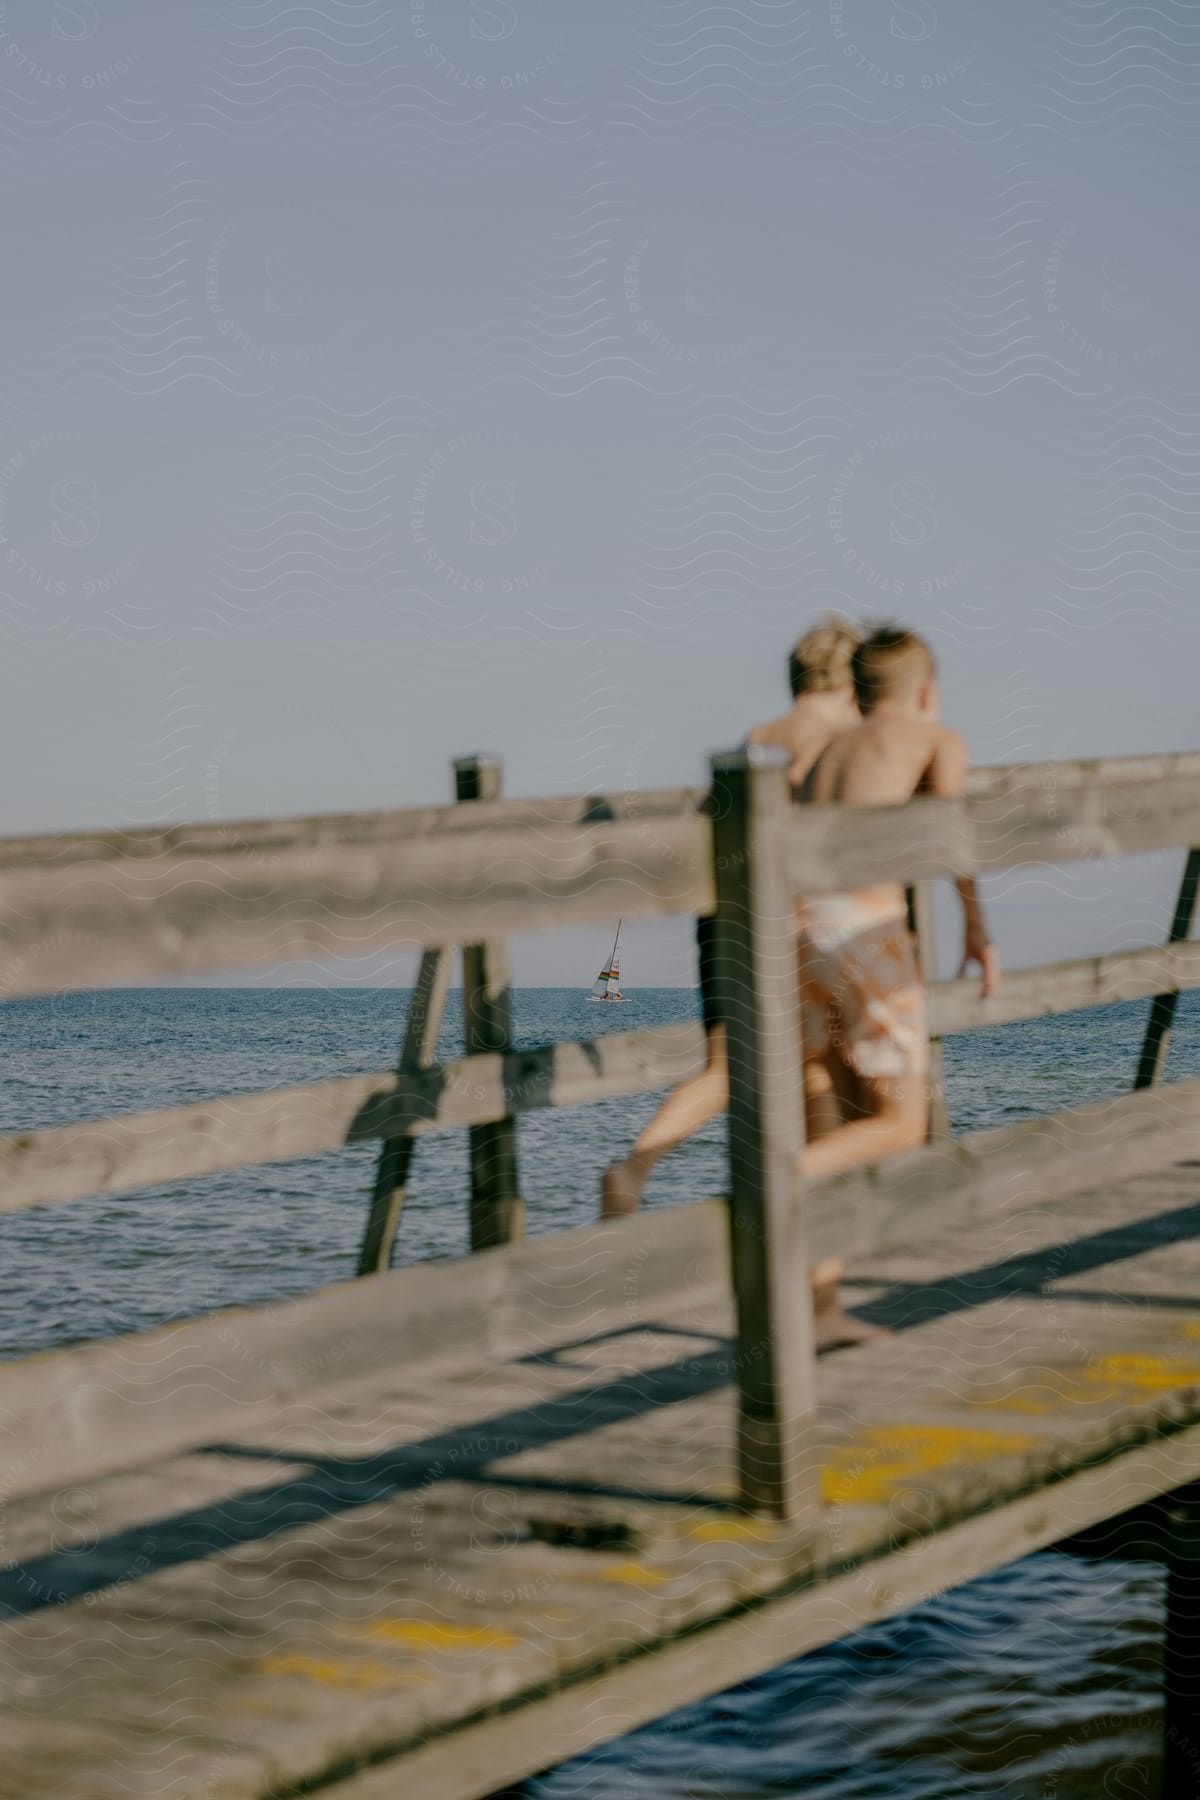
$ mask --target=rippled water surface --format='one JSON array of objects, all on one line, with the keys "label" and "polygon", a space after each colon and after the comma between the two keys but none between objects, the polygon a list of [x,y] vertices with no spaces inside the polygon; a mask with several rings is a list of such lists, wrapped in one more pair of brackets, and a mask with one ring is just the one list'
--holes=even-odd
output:
[{"label": "rippled water surface", "polygon": [[[527,1787],[540,1800],[589,1795],[598,1800],[746,1800],[800,1794],[811,1800],[944,1800],[960,1795],[1076,1800],[1149,1800],[1157,1757],[1162,1581],[1155,1567],[1040,1554],[558,1769]],[[223,1305],[274,1300],[351,1274],[376,1154],[368,1145],[321,1158],[168,1185],[133,1196],[74,1204],[1,1219],[0,1354],[9,1355],[156,1324]],[[400,989],[132,990],[5,1005],[1,1131],[11,1131],[391,1066],[402,1038],[409,995]],[[1147,1009],[1144,1003],[971,1035],[947,1044],[948,1085],[956,1129],[979,1129],[1121,1092],[1130,1086]],[[519,1126],[522,1179],[531,1233],[557,1229],[593,1218],[600,1170],[655,1108],[653,1095],[523,1116]],[[452,1132],[419,1142],[397,1260],[455,1255],[465,1249],[466,1135]],[[520,1046],[691,1018],[697,998],[685,990],[640,990],[624,1009],[592,1007],[574,990],[521,989],[515,1001]],[[718,1121],[661,1166],[646,1196],[653,1206],[698,1197],[722,1187],[724,1126]],[[1200,1074],[1200,995],[1182,1002],[1169,1073]],[[441,1054],[462,1051],[458,996],[452,996]]]}]

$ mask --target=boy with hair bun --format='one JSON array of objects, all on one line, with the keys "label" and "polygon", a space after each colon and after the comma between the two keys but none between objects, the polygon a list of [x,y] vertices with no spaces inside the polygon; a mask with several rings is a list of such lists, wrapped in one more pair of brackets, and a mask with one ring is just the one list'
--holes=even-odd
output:
[{"label": "boy with hair bun", "polygon": [[[786,749],[790,757],[789,778],[798,791],[828,743],[860,721],[852,680],[852,660],[859,641],[857,630],[843,618],[830,614],[802,636],[793,647],[787,664],[793,701],[787,712],[751,730],[746,742],[775,744]],[[706,1070],[682,1085],[663,1102],[626,1157],[610,1165],[603,1176],[601,1217],[615,1218],[636,1210],[648,1173],[666,1155],[728,1106],[728,1081],[725,1028],[713,1011],[713,976],[715,972],[714,920],[698,920],[697,934],[705,1026],[709,1038]]]}]

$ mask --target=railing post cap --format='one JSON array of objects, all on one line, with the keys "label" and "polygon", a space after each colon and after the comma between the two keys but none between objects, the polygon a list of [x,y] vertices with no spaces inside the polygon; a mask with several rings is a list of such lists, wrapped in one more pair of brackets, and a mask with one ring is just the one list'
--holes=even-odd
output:
[{"label": "railing post cap", "polygon": [[711,756],[711,767],[714,774],[762,769],[788,769],[793,759],[783,746],[767,743],[752,743]]}]

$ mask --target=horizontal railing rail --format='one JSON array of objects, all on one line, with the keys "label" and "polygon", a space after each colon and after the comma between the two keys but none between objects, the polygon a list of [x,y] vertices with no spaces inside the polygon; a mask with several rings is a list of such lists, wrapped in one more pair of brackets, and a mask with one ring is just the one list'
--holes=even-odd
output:
[{"label": "horizontal railing rail", "polygon": [[1200,988],[1200,942],[1190,941],[1005,971],[999,991],[986,998],[981,995],[978,978],[972,977],[932,983],[929,992],[930,1031],[939,1037],[1138,1000],[1164,993],[1176,994]]},{"label": "horizontal railing rail", "polygon": [[487,827],[357,846],[333,838],[256,855],[178,852],[158,859],[35,866],[9,871],[0,882],[0,996],[13,998],[70,986],[134,982],[205,969],[338,956],[386,954],[404,946],[473,941],[486,935],[607,921],[621,913],[642,919],[711,909],[708,822],[700,817],[676,816],[595,824]]},{"label": "horizontal railing rail", "polygon": [[980,876],[1036,866],[1066,864],[1144,854],[1188,846],[1200,836],[1200,781],[1177,775],[1148,782],[1094,778],[1056,788],[1023,782],[965,799],[918,798],[901,807],[814,806],[797,808],[790,821],[789,872],[797,892],[839,891],[890,879],[913,882],[944,876]]},{"label": "horizontal railing rail", "polygon": [[617,1032],[594,1040],[556,1043],[533,1050],[475,1055],[427,1068],[342,1077],[0,1137],[0,1213],[208,1175],[229,1169],[299,1159],[378,1139],[456,1129],[498,1122],[511,1114],[571,1106],[662,1089],[686,1079],[704,1066],[705,1034],[699,1020],[640,1032]]},{"label": "horizontal railing rail", "polygon": [[[0,998],[19,998],[70,986],[111,985],[260,962],[388,953],[401,947],[600,922],[621,913],[630,920],[711,912],[715,903],[711,824],[696,789],[666,791],[639,813],[634,796],[606,803],[613,816],[565,819],[537,813],[537,803],[499,801],[420,812],[304,819],[235,848],[218,837],[224,826],[155,834],[113,834],[111,838],[10,840],[0,848]],[[831,891],[886,879],[914,881],[1152,852],[1200,841],[1200,781],[1184,757],[1118,761],[1113,772],[1089,772],[1085,765],[1026,765],[990,772],[967,800],[919,799],[901,807],[797,807],[789,823],[789,874],[797,892]]]},{"label": "horizontal railing rail", "polygon": [[501,798],[465,807],[453,804],[340,813],[285,816],[167,826],[0,837],[0,876],[29,867],[74,866],[87,862],[113,866],[129,863],[145,864],[178,855],[251,857],[327,846],[366,847],[479,830],[516,827],[533,830],[579,824],[673,817],[701,811],[708,797],[706,788],[677,787],[668,789],[528,798]]},{"label": "horizontal railing rail", "polygon": [[[98,862],[150,861],[177,854],[254,854],[313,846],[321,842],[366,845],[406,838],[500,826],[547,826],[675,816],[703,810],[709,796],[706,787],[676,788],[497,800],[469,808],[451,804],[398,809],[370,809],[357,812],[193,822],[184,825],[0,836],[0,876],[15,868]],[[1093,781],[1147,784],[1174,778],[1200,779],[1200,751],[1084,760],[993,765],[972,769],[967,778],[967,794],[976,796],[1038,788],[1063,788]]]},{"label": "horizontal railing rail", "polygon": [[[470,1056],[411,1072],[381,1071],[137,1112],[0,1137],[0,1213],[122,1192],[247,1167],[304,1158],[383,1138],[468,1128],[532,1110],[580,1105],[658,1091],[687,1079],[704,1066],[706,1035],[698,1021],[496,1054]],[[930,987],[930,1027],[936,1037],[1200,988],[1200,942],[1192,941],[1009,971],[997,995],[984,999],[975,978],[937,982]]]}]

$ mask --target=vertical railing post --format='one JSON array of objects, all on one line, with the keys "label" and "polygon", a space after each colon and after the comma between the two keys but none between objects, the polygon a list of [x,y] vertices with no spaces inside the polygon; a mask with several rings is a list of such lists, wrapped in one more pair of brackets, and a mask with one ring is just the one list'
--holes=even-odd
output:
[{"label": "vertical railing post", "polygon": [[[377,1168],[373,1194],[357,1270],[359,1276],[383,1272],[390,1268],[394,1242],[405,1200],[415,1141],[406,1134],[384,1140]],[[454,951],[447,945],[424,952],[410,1006],[398,1072],[402,1073],[429,1067],[435,1060],[452,968]]]},{"label": "vertical railing post", "polygon": [[[473,1251],[519,1240],[524,1231],[524,1208],[519,1193],[515,1118],[510,1117],[470,1128],[470,1243]],[[512,1043],[512,1008],[509,952],[506,939],[493,939],[463,948],[463,1006],[466,1054],[507,1052]],[[486,801],[500,797],[503,767],[497,757],[475,756],[455,761],[456,798],[461,802]]]},{"label": "vertical railing post", "polygon": [[[1177,1005],[1177,992],[1158,994],[1153,1001],[1134,1087],[1136,1091],[1155,1085],[1162,1075],[1169,1048],[1171,1030]],[[1186,940],[1192,932],[1200,883],[1200,848],[1192,848],[1188,852],[1168,942],[1172,944]]]},{"label": "vertical railing post", "polygon": [[[925,880],[907,889],[909,923],[915,939],[920,974],[927,990],[937,978],[936,917],[934,883]],[[944,1141],[950,1136],[949,1112],[946,1091],[943,1042],[940,1037],[930,1036],[928,1053],[928,1081],[929,1099],[927,1137],[930,1143]]]},{"label": "vertical railing post", "polygon": [[718,984],[728,1037],[731,1260],[737,1311],[737,1370],[740,1400],[738,1460],[741,1504],[747,1509],[791,1520],[817,1501],[814,1328],[800,1201],[799,1159],[803,1146],[803,1101],[793,894],[788,873],[788,831],[791,809],[787,753],[769,746],[754,746],[712,759]]}]

